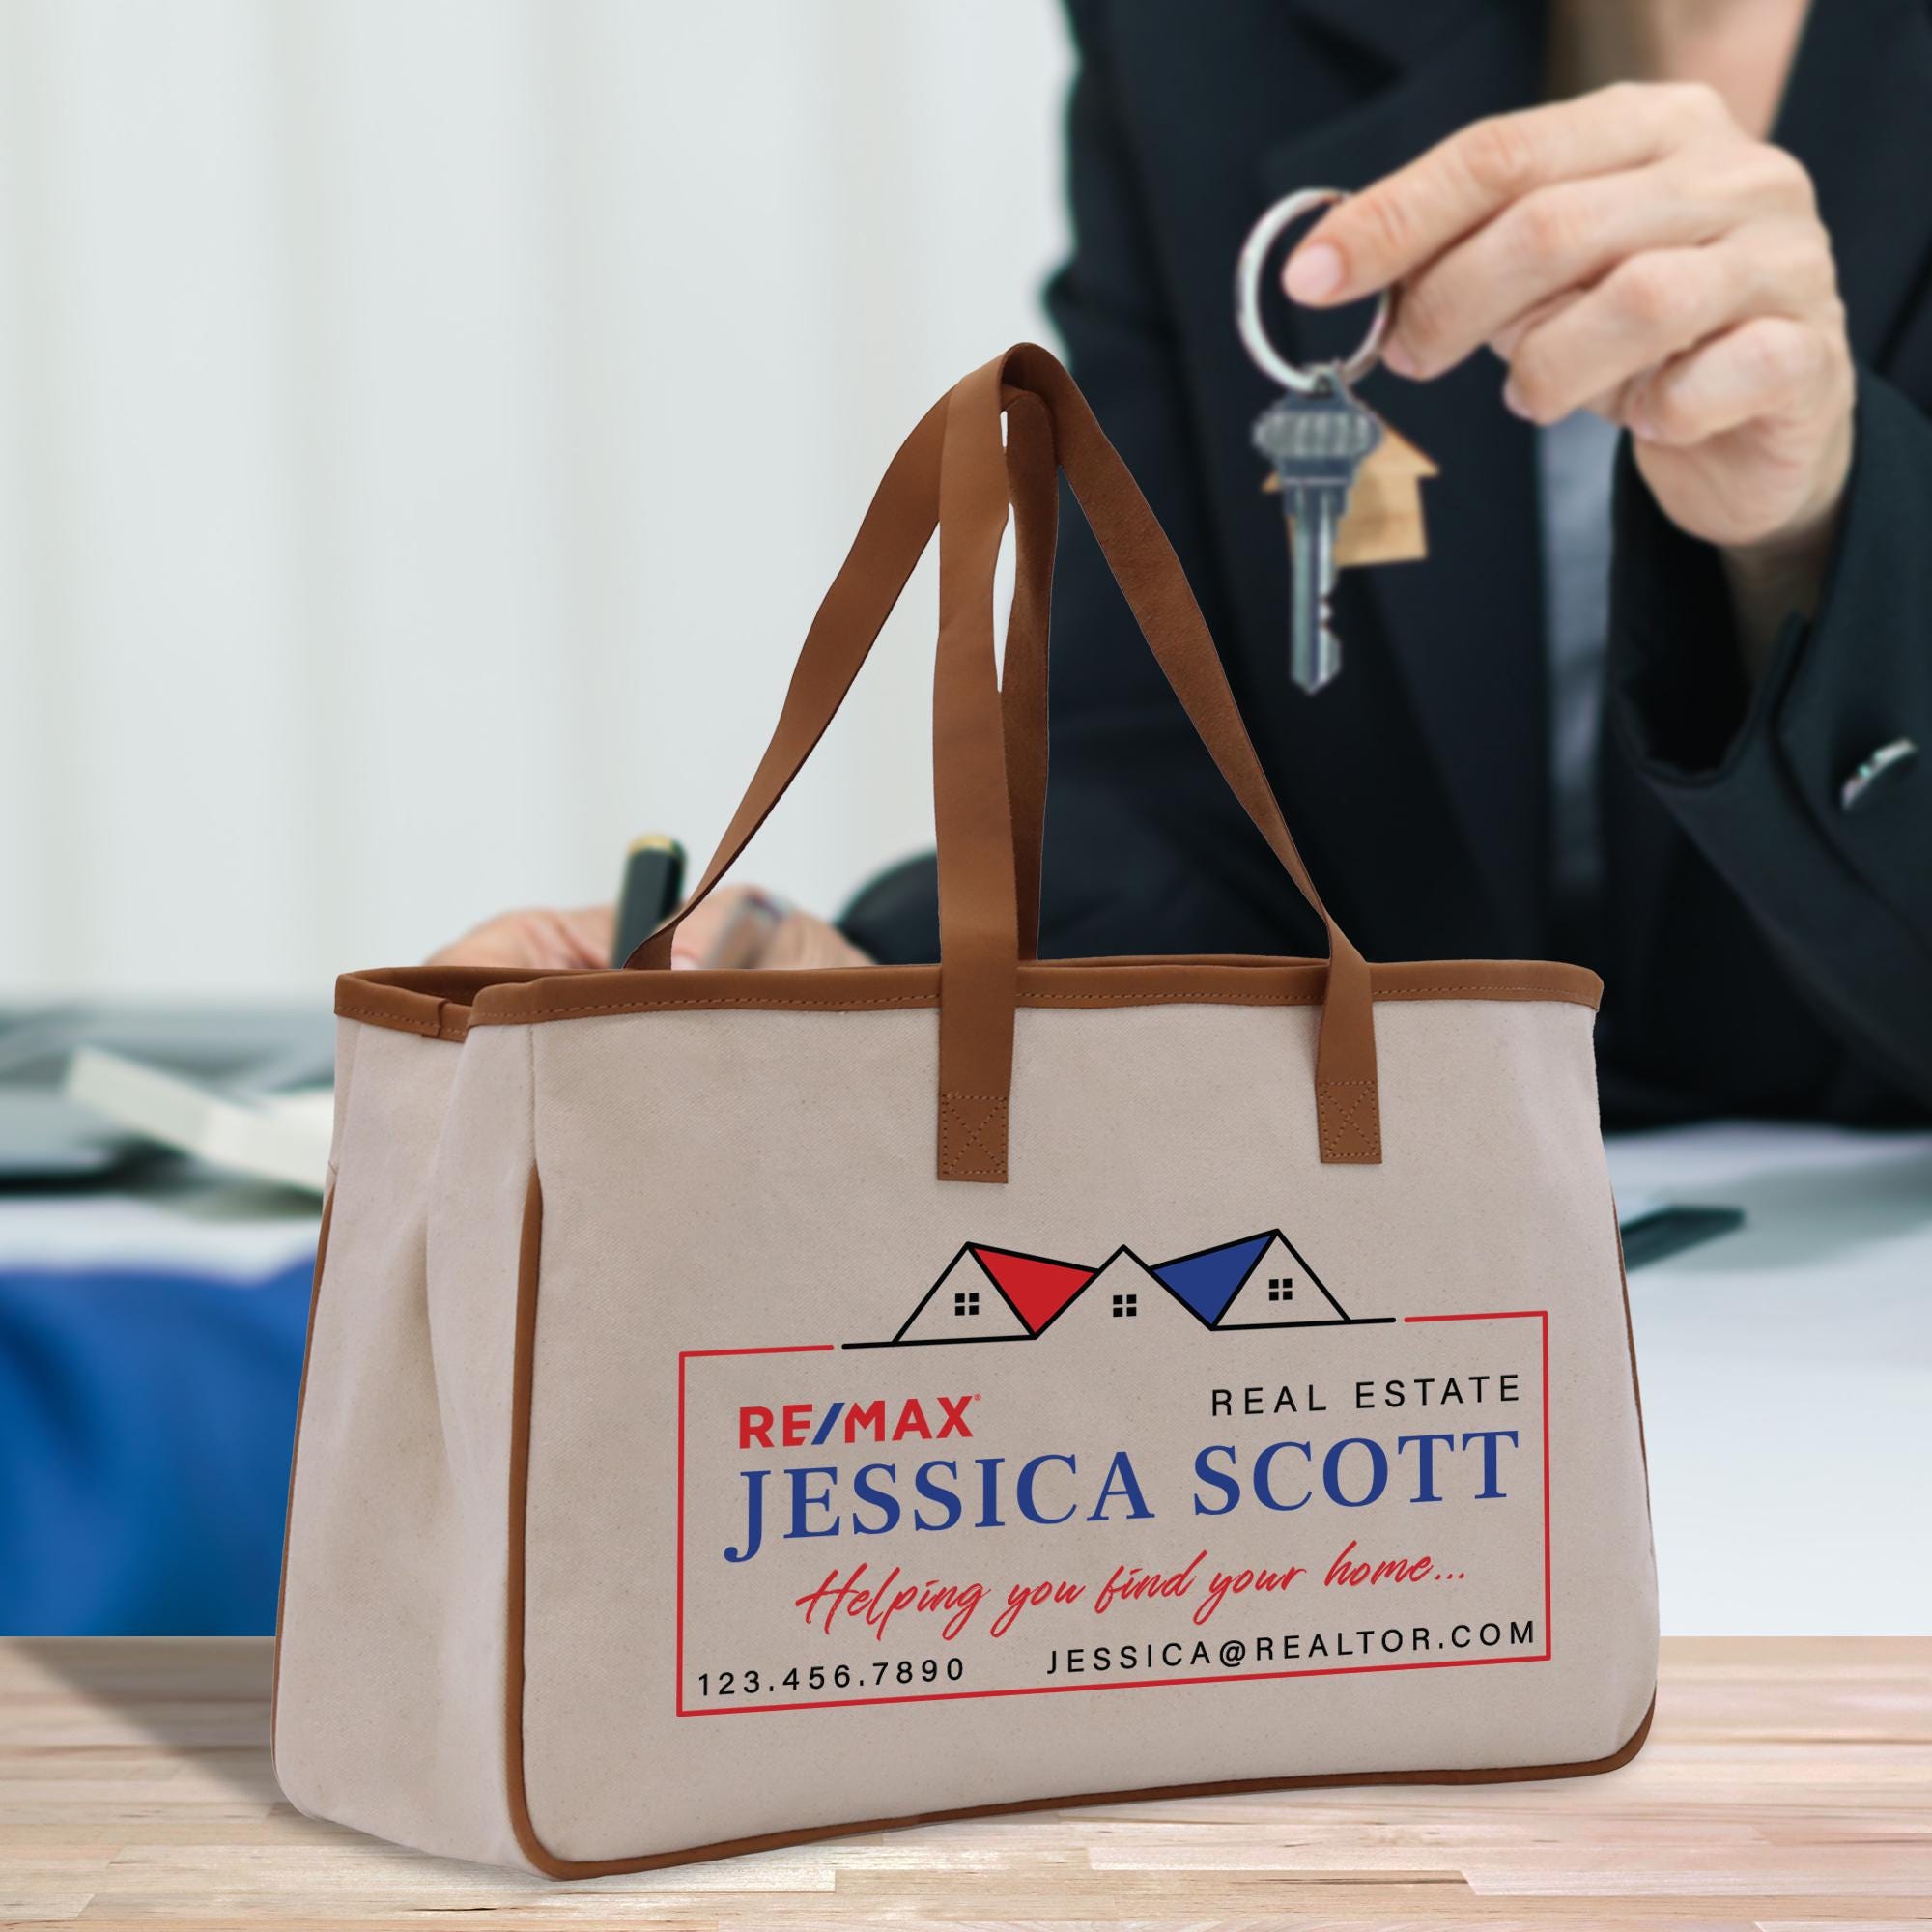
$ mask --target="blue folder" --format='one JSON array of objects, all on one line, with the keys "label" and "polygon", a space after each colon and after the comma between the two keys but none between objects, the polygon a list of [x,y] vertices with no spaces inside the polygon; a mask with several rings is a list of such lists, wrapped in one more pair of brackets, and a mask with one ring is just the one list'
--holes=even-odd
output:
[{"label": "blue folder", "polygon": [[160,1272],[0,1272],[0,1634],[259,1634],[273,1631],[286,1493],[312,1268],[306,1262],[251,1286]]}]

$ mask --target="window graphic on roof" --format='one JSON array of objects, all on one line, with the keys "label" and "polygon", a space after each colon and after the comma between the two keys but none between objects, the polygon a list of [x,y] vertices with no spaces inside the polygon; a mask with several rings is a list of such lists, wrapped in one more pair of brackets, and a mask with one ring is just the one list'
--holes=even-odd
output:
[{"label": "window graphic on roof", "polygon": [[[1094,1340],[1109,1339],[1116,1329],[1134,1339],[1145,1335],[1151,1345],[1169,1321],[1187,1319],[1143,1262],[1127,1248],[1122,1247],[1096,1271],[1078,1296],[1061,1310],[1049,1331],[1055,1336],[1084,1335]],[[1108,1337],[1094,1335],[1094,1330],[1109,1330]]]}]

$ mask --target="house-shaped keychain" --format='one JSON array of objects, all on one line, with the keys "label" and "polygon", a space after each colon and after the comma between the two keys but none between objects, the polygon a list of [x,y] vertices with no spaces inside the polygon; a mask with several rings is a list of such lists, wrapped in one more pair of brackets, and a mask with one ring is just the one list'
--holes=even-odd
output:
[{"label": "house-shaped keychain", "polygon": [[[1382,440],[1361,466],[1350,490],[1348,508],[1335,533],[1335,561],[1338,569],[1424,559],[1428,552],[1421,498],[1421,482],[1438,475],[1437,466],[1417,447],[1382,422]],[[1263,484],[1264,492],[1279,493],[1279,478],[1271,472]]]}]

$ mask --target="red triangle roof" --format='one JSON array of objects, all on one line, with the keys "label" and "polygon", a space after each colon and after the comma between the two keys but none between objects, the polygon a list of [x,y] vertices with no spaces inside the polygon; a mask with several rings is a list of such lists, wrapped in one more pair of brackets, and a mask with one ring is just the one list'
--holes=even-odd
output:
[{"label": "red triangle roof", "polygon": [[1094,1275],[1094,1269],[974,1244],[971,1252],[1009,1298],[1032,1333],[1037,1334]]}]

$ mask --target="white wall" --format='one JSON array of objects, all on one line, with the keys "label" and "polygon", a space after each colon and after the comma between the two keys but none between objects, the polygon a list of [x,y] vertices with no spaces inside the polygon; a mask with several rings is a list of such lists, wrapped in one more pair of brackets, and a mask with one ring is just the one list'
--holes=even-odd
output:
[{"label": "white wall", "polygon": [[[0,995],[29,989],[323,992],[339,968],[408,961],[493,909],[608,896],[629,837],[663,827],[708,852],[756,757],[804,628],[895,440],[947,384],[1009,341],[1043,331],[1037,291],[1064,240],[1057,133],[1070,56],[1053,0],[0,0]],[[930,835],[926,706],[932,624],[929,563],[819,760],[754,849],[747,872],[818,906]]]}]

